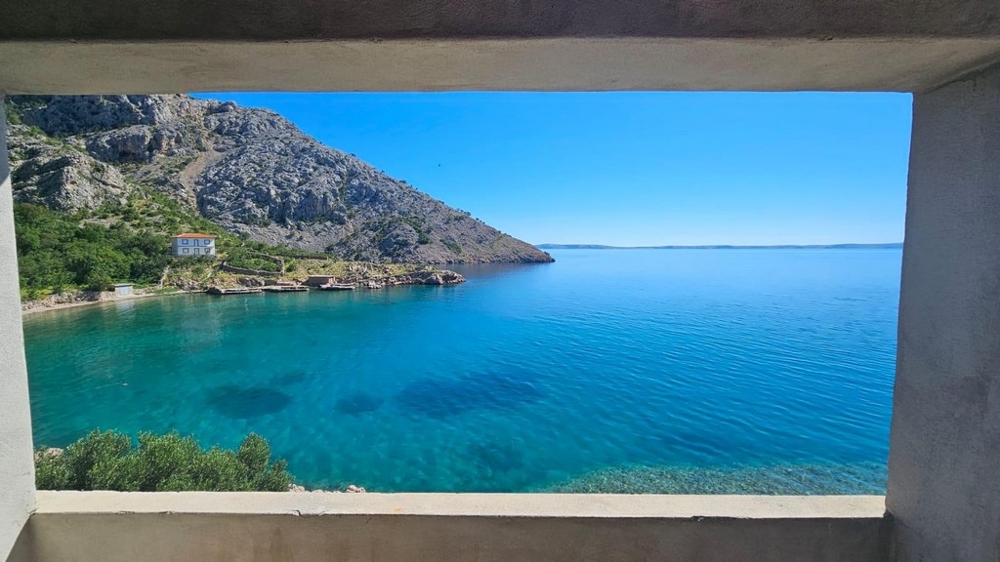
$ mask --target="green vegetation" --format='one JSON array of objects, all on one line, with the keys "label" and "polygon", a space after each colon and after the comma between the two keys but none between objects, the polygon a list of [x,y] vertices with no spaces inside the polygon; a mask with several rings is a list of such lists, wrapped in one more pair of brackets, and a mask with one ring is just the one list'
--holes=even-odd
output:
[{"label": "green vegetation", "polygon": [[456,242],[443,239],[441,239],[441,243],[454,253],[457,254],[462,254],[462,249],[460,245]]},{"label": "green vegetation", "polygon": [[173,258],[169,254],[169,236],[185,232],[198,232],[216,235],[218,256],[234,267],[275,272],[281,272],[281,258],[316,259],[336,259],[325,253],[274,247],[229,233],[168,196],[143,186],[133,185],[134,193],[123,202],[109,202],[92,211],[58,212],[35,204],[19,203],[14,205],[21,292],[23,300],[36,300],[54,293],[79,290],[109,290],[115,282],[130,282],[140,286],[157,284],[169,265],[174,278],[184,277],[187,271],[194,278],[206,280],[206,269],[213,269],[216,259],[208,257]]},{"label": "green vegetation", "polygon": [[434,229],[427,225],[424,220],[418,217],[403,217],[402,221],[412,227],[418,233],[418,244],[423,245],[429,244],[431,241],[429,234]]},{"label": "green vegetation", "polygon": [[95,430],[70,446],[60,454],[53,454],[52,450],[40,449],[35,453],[36,487],[43,490],[177,491],[287,491],[293,479],[286,469],[285,460],[270,462],[271,451],[267,441],[254,433],[248,435],[235,452],[214,447],[204,451],[193,437],[182,437],[176,432],[160,435],[140,433],[136,448],[129,436],[116,432]]},{"label": "green vegetation", "polygon": [[[232,267],[290,276],[337,271],[344,275],[354,275],[335,253],[339,246],[331,244],[324,253],[272,246],[251,240],[247,232],[231,233],[201,216],[186,194],[172,191],[178,186],[162,182],[157,186],[126,180],[122,189],[105,192],[90,205],[100,205],[69,212],[53,210],[45,206],[27,203],[15,203],[15,224],[17,239],[21,294],[22,300],[40,300],[52,294],[84,290],[107,291],[116,283],[132,283],[145,292],[158,286],[157,293],[175,290],[171,286],[193,289],[210,285],[229,286],[241,283],[238,275],[222,272],[218,266],[223,260]],[[49,136],[36,126],[26,126],[25,113],[46,102],[32,98],[8,105],[7,119],[18,126],[18,134],[55,146],[61,155],[88,154],[79,139]],[[177,258],[170,256],[169,237],[184,232],[197,232],[216,235],[217,257],[193,257]],[[370,226],[377,229],[377,244],[383,244],[397,226],[406,224],[417,233],[417,244],[434,244],[433,229],[422,217],[396,216],[374,220]],[[180,173],[192,160],[189,156],[165,157],[160,166],[172,175]],[[97,176],[106,173],[111,166],[92,160],[89,172]],[[404,236],[394,243],[389,255],[402,255],[408,244]],[[139,164],[125,162],[116,167],[137,172]],[[345,197],[350,178],[344,178],[337,195]],[[444,242],[454,253],[460,254],[463,248],[452,242]],[[366,259],[362,252],[352,256],[357,262]],[[260,224],[269,224],[273,218],[263,217]],[[346,209],[346,216],[353,216],[354,209]],[[302,223],[290,223],[302,229]]]},{"label": "green vegetation", "polygon": [[166,295],[175,293],[181,290],[177,287],[164,287],[156,290],[152,294],[161,295]]},{"label": "green vegetation", "polygon": [[6,113],[6,117],[7,121],[10,125],[21,125],[22,121],[20,114],[12,107],[7,107]]},{"label": "green vegetation", "polygon": [[81,222],[84,215],[59,213],[40,206],[20,203],[14,206],[18,260],[22,296],[29,299],[41,297],[48,293],[74,288],[94,290],[108,290],[115,282],[124,281],[147,284],[156,282],[169,261],[167,236],[144,229],[133,230],[120,222],[109,225],[93,222]]},{"label": "green vegetation", "polygon": [[282,269],[280,263],[280,261],[269,255],[255,250],[245,246],[231,247],[227,253],[226,261],[230,265],[236,267],[261,271],[280,273]]}]

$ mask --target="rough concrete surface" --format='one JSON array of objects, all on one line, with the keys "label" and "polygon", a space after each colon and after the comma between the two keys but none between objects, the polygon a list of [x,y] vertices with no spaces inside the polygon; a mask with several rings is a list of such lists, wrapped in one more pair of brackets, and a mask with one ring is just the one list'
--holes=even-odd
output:
[{"label": "rough concrete surface", "polygon": [[[12,93],[153,93],[217,90],[863,90],[917,91],[912,149],[900,311],[898,361],[887,504],[894,519],[892,543],[894,560],[1000,560],[1000,245],[1000,69],[977,73],[1000,60],[1000,3],[995,0],[470,0],[368,1],[280,0],[144,1],[9,0],[0,9],[0,90]],[[878,560],[885,519],[704,517],[534,516],[406,514],[300,515],[268,513],[75,513],[53,510],[37,515],[22,530],[15,560],[285,560],[340,559],[533,560],[619,559],[702,560]],[[0,557],[6,551],[32,506],[30,431],[6,156],[0,165],[0,411]]]},{"label": "rough concrete surface", "polygon": [[10,93],[69,94],[156,93],[243,90],[321,91],[506,90],[867,90],[924,91],[1000,59],[1000,2],[985,0],[421,0],[402,2],[394,0],[202,0],[105,0],[97,3],[74,0],[9,0],[4,3],[0,31],[0,90]]},{"label": "rough concrete surface", "polygon": [[623,561],[628,560],[697,561],[881,561],[886,532],[882,497],[635,496],[500,494],[357,494],[207,493],[153,494],[39,492],[40,511],[32,517],[10,562],[132,561],[156,562],[180,560],[359,561],[431,560],[436,561]]},{"label": "rough concrete surface", "polygon": [[1000,35],[1000,5],[994,0],[737,0],[706,1],[674,0],[377,0],[259,0],[249,3],[244,0],[110,0],[82,3],[77,0],[6,0],[0,39],[149,40],[201,39],[216,40],[243,40],[449,38],[602,37],[805,38],[976,37]]},{"label": "rough concrete surface", "polygon": [[1000,561],[1000,295],[1000,71],[998,67],[915,98],[899,322],[898,354],[890,453],[887,505],[894,518],[894,559],[904,561]]},{"label": "rough concrete surface", "polygon": [[[34,506],[34,469],[32,457],[32,442],[26,368],[22,330],[9,163],[6,148],[6,119],[0,119],[0,558],[6,557]],[[0,116],[5,115],[3,99],[0,95]]]},{"label": "rough concrete surface", "polygon": [[813,90],[848,91],[926,91],[1000,59],[1000,37],[817,40],[810,39],[572,38],[526,39],[434,39],[247,42],[190,41],[143,42],[0,41],[0,90],[13,94],[130,94],[217,91],[424,91],[483,90],[520,91],[696,90],[778,91]]}]

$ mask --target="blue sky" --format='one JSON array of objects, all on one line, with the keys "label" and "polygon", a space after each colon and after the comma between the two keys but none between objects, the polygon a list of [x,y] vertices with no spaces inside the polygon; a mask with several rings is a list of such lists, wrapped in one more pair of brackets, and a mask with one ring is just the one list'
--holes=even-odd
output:
[{"label": "blue sky", "polygon": [[902,240],[912,97],[903,94],[757,93],[634,93],[564,93],[242,94],[220,93],[199,95],[277,111],[322,142],[358,157],[452,206],[463,209],[503,231],[533,243],[591,243],[619,245],[700,244],[802,244],[898,242]]}]

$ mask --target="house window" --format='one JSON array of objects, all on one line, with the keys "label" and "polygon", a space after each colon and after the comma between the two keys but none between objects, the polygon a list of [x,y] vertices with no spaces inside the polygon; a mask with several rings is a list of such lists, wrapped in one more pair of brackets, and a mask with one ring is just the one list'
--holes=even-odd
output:
[{"label": "house window", "polygon": [[194,248],[194,252],[192,252],[196,255],[199,255],[200,253],[200,249],[198,248]]},{"label": "house window", "polygon": [[205,240],[204,241],[204,245],[207,246],[211,245],[212,241],[213,240],[207,239]]},{"label": "house window", "polygon": [[188,254],[189,253],[189,249],[187,248],[183,248],[182,251],[184,254]]},{"label": "house window", "polygon": [[181,239],[181,243],[184,245],[188,245],[189,241],[188,239]]}]

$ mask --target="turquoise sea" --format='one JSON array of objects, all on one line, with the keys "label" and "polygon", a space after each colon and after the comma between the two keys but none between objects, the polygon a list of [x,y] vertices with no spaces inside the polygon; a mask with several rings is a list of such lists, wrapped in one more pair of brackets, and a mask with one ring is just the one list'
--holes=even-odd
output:
[{"label": "turquoise sea", "polygon": [[709,493],[881,493],[884,489],[895,353],[900,249],[844,250],[554,250],[554,264],[457,267],[469,281],[454,287],[413,287],[345,293],[273,294],[219,297],[194,295],[154,298],[32,315],[24,321],[36,445],[65,446],[94,428],[193,434],[206,445],[234,446],[250,430],[265,435],[299,481],[309,487],[331,488],[353,483],[374,491],[583,491]]}]

